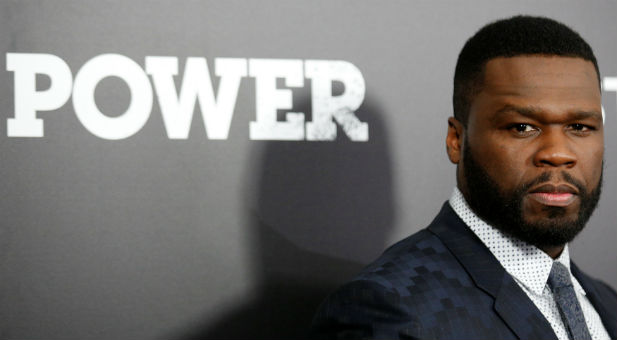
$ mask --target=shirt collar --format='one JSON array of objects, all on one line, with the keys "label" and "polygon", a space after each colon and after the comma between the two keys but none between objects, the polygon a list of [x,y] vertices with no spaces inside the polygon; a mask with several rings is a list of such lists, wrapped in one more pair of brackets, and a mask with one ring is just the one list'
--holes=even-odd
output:
[{"label": "shirt collar", "polygon": [[[554,261],[550,256],[538,248],[503,232],[489,225],[475,214],[468,205],[465,199],[459,190],[455,188],[449,202],[452,208],[470,229],[476,234],[509,274],[524,287],[538,295],[542,295]],[[570,271],[570,262],[568,243],[559,257],[555,260],[561,263]],[[571,280],[576,290],[585,295],[584,291],[575,278],[571,275]]]}]

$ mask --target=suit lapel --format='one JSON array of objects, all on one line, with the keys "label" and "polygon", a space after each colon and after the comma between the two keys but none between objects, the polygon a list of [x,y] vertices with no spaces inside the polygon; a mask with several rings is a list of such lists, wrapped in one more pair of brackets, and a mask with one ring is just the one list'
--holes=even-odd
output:
[{"label": "suit lapel", "polygon": [[557,339],[556,335],[546,319],[525,293],[508,273],[504,272],[503,279],[503,283],[500,288],[495,297],[496,298],[494,306],[495,310],[517,335],[521,339]]},{"label": "suit lapel", "polygon": [[605,328],[612,339],[616,340],[616,320],[617,316],[615,306],[609,306],[607,299],[604,299],[596,288],[592,279],[583,274],[575,264],[571,261],[571,269],[572,273],[585,291],[586,292],[586,296],[599,315]]},{"label": "suit lapel", "polygon": [[515,281],[504,269],[489,250],[455,213],[447,202],[443,207],[441,211],[428,228],[433,233],[443,241],[446,246],[460,262],[478,287],[486,292],[495,299],[494,306],[496,312],[516,335],[521,339],[556,339],[555,333],[545,318]]}]

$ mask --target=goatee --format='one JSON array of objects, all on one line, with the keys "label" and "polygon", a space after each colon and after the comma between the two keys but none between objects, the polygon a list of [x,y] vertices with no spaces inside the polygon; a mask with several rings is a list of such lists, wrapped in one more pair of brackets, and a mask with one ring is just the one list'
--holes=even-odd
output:
[{"label": "goatee", "polygon": [[560,171],[561,180],[574,186],[579,190],[580,207],[576,218],[570,218],[566,216],[566,208],[549,206],[544,208],[548,216],[535,222],[526,221],[523,215],[523,205],[524,197],[532,187],[550,180],[553,174],[548,171],[510,192],[505,192],[498,184],[477,162],[471,152],[468,143],[464,143],[464,156],[462,161],[464,170],[464,176],[466,183],[464,196],[471,209],[484,221],[503,232],[540,248],[561,246],[573,240],[576,235],[582,230],[596,207],[601,194],[602,180],[602,173],[597,186],[588,192],[583,184],[564,171]]}]

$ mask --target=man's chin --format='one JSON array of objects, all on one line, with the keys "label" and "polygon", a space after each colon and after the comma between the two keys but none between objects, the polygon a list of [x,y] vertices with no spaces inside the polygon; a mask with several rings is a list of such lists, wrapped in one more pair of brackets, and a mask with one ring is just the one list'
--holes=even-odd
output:
[{"label": "man's chin", "polygon": [[520,225],[503,226],[499,229],[515,237],[540,248],[549,247],[562,246],[571,241],[581,232],[585,225],[577,216],[566,215],[554,207],[545,212],[550,215],[548,217],[531,219],[524,217],[520,220]]},{"label": "man's chin", "polygon": [[547,226],[549,227],[554,226],[558,228],[562,225],[576,223],[579,217],[579,211],[570,211],[561,207],[544,207],[541,211],[537,211],[533,214],[526,214],[524,209],[522,220],[525,223],[531,225]]}]

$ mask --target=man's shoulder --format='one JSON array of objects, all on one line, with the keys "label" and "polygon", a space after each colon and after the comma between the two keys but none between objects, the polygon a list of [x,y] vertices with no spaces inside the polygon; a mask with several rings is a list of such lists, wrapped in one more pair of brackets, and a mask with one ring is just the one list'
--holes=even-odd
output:
[{"label": "man's shoulder", "polygon": [[[352,280],[335,291],[321,305],[314,319],[312,330],[313,336],[328,338],[452,338],[456,334],[467,334],[472,338],[508,338],[510,333],[504,326],[497,325],[494,317],[488,313],[494,307],[492,298],[476,286],[469,274],[439,236],[428,227],[398,242],[389,248],[377,259]],[[468,328],[461,326],[470,322],[478,324],[478,328]],[[444,325],[453,325],[451,329]]]},{"label": "man's shoulder", "polygon": [[421,278],[459,266],[455,258],[439,238],[427,229],[423,229],[391,246],[377,259],[360,272],[354,281],[370,281],[375,282],[386,288],[403,289],[407,290],[418,285]]},{"label": "man's shoulder", "polygon": [[453,251],[451,239],[455,238],[459,241],[466,239],[470,240],[475,237],[473,234],[457,216],[446,202],[436,217],[427,228],[423,229],[392,245],[377,259],[369,265],[354,280],[369,281],[377,283],[384,287],[399,290],[401,294],[406,295],[416,292],[426,292],[433,289],[443,289],[451,284],[459,286],[472,284],[471,280],[458,258],[460,251]]},{"label": "man's shoulder", "polygon": [[438,237],[425,228],[391,246],[377,259],[361,271],[354,279],[340,287],[323,302],[315,317],[312,329],[314,336],[328,338],[398,338],[403,335],[413,338],[421,337],[424,320],[420,319],[424,313],[410,310],[416,308],[424,308],[428,311],[433,308],[425,304],[433,303],[436,297],[443,294],[432,292],[437,289],[443,289],[446,282],[435,284],[437,280],[447,279],[444,271],[446,262],[452,261],[452,256]]}]

